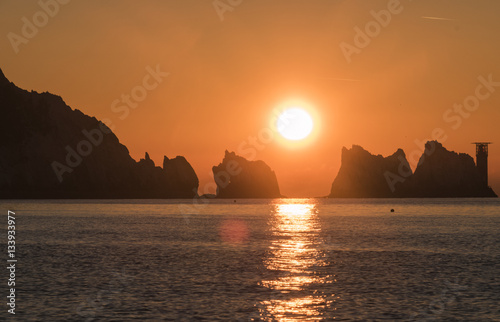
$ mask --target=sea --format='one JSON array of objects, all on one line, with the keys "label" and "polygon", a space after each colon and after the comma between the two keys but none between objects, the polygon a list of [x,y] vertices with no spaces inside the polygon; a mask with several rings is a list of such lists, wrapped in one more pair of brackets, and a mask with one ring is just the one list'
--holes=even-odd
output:
[{"label": "sea", "polygon": [[[15,321],[500,321],[500,199],[229,199],[222,200],[0,200],[2,246],[5,269],[0,270],[0,290],[4,302],[0,319]],[[8,251],[7,230],[15,230],[15,250]],[[15,314],[8,313],[14,289]],[[15,286],[8,285],[14,263]]]}]

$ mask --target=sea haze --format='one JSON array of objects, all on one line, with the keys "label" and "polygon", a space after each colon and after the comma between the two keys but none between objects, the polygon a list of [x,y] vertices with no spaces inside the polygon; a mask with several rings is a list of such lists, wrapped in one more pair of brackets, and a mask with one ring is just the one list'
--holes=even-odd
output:
[{"label": "sea haze", "polygon": [[236,200],[230,199],[194,204],[188,200],[3,200],[0,208],[7,214],[8,209],[16,212],[17,290],[15,320],[171,320],[182,321],[219,319],[245,321],[266,320],[371,320],[378,319],[487,321],[500,319],[500,199],[310,199]]}]

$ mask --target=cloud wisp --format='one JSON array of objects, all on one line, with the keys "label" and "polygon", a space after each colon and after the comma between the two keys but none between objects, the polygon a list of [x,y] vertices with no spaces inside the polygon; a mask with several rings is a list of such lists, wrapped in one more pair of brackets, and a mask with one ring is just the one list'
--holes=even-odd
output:
[{"label": "cloud wisp", "polygon": [[440,17],[426,16],[422,16],[421,18],[423,19],[432,20],[449,21],[456,21],[456,19]]}]

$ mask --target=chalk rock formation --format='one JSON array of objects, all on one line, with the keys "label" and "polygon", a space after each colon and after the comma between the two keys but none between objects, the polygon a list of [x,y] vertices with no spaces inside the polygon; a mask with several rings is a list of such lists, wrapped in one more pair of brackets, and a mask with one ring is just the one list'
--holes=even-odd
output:
[{"label": "chalk rock formation", "polygon": [[402,195],[408,197],[497,197],[493,190],[485,185],[477,169],[473,158],[468,154],[449,151],[436,141],[428,141],[425,146],[425,151],[422,155],[418,165],[413,176],[403,183],[400,190]]},{"label": "chalk rock formation", "polygon": [[226,150],[223,161],[218,166],[214,166],[212,170],[217,187],[217,198],[277,198],[281,197],[280,191],[275,173],[270,167],[261,160],[255,161],[249,161],[244,158]]},{"label": "chalk rock formation", "polygon": [[391,189],[389,172],[397,174],[401,171],[408,175],[411,175],[411,169],[407,161],[404,151],[399,149],[392,155],[384,158],[382,155],[373,155],[359,146],[353,144],[352,149],[342,148],[341,167],[333,183],[329,197],[340,198],[387,198],[396,196],[396,191]]},{"label": "chalk rock formation", "polygon": [[425,144],[425,149],[413,174],[411,170],[404,153],[401,149],[389,157],[375,156],[358,146],[354,146],[349,150],[343,147],[341,168],[333,183],[329,197],[344,198],[373,198],[396,197],[416,198],[423,197],[497,197],[493,190],[485,185],[477,169],[472,157],[466,154],[449,151],[436,141],[430,141]]}]

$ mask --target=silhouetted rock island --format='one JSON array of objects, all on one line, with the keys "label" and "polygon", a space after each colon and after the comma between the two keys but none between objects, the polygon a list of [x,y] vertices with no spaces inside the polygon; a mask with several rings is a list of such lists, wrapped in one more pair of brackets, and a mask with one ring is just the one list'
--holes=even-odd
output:
[{"label": "silhouetted rock island", "polygon": [[105,124],[96,119],[66,105],[61,97],[48,93],[29,92],[19,88],[9,81],[0,69],[0,110],[2,116],[0,120],[0,198],[191,198],[197,194],[198,179],[191,165],[181,155],[173,159],[164,158],[163,168],[157,167],[147,154],[138,162],[131,158],[128,150]]},{"label": "silhouetted rock island", "polygon": [[425,149],[413,174],[403,150],[399,149],[392,155],[388,157],[376,156],[371,154],[359,146],[354,145],[351,149],[343,148],[341,167],[333,183],[329,197],[336,198],[380,198],[403,197],[409,198],[420,197],[497,197],[493,190],[485,183],[478,170],[472,157],[466,154],[449,151],[436,141],[430,141],[425,144]]},{"label": "silhouetted rock island", "polygon": [[347,198],[394,197],[394,193],[391,190],[384,175],[387,172],[399,173],[399,168],[409,172],[411,175],[411,169],[406,159],[404,151],[399,149],[392,155],[384,158],[381,154],[376,156],[371,154],[360,146],[353,145],[351,149],[342,148],[341,167],[337,176],[332,185],[330,197],[343,198]]},{"label": "silhouetted rock island", "polygon": [[401,184],[400,192],[403,196],[422,197],[497,197],[494,191],[484,183],[483,179],[477,168],[473,158],[468,154],[449,151],[436,141],[428,141],[425,146],[425,150],[420,159],[414,174]]},{"label": "silhouetted rock island", "polygon": [[275,173],[267,164],[260,160],[254,161],[249,161],[244,158],[226,150],[223,161],[218,166],[214,166],[212,169],[217,187],[217,198],[277,198],[281,197],[278,182]]}]

